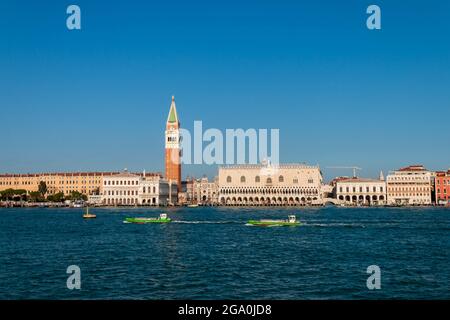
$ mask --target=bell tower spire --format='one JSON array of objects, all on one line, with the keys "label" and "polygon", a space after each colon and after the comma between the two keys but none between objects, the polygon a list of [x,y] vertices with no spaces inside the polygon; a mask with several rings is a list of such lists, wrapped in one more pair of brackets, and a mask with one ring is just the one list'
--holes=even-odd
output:
[{"label": "bell tower spire", "polygon": [[169,113],[167,120],[167,125],[171,124],[175,126],[175,125],[179,127],[178,115],[177,114],[175,101],[175,97],[173,96],[172,95],[172,100],[170,108]]}]

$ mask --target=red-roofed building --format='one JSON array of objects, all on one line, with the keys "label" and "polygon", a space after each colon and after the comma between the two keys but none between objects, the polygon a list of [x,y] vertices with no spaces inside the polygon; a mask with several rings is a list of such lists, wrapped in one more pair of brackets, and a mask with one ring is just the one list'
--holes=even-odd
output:
[{"label": "red-roofed building", "polygon": [[435,183],[435,191],[436,203],[439,204],[450,204],[450,169],[446,172],[442,171],[436,172]]},{"label": "red-roofed building", "polygon": [[402,168],[390,173],[387,177],[387,192],[388,204],[393,205],[430,205],[432,202],[433,174],[421,165],[414,165]]}]

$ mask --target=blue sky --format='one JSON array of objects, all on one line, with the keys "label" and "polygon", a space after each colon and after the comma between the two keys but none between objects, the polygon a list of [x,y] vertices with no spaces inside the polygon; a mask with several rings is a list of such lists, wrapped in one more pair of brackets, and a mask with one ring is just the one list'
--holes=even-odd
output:
[{"label": "blue sky", "polygon": [[[193,129],[193,120],[202,120],[204,128],[280,128],[280,161],[320,164],[327,179],[337,175],[351,174],[351,171],[327,170],[327,166],[357,165],[363,168],[361,176],[376,176],[381,169],[386,171],[410,164],[422,163],[431,169],[450,168],[450,1],[443,1],[273,1],[39,1],[31,2],[2,0],[0,8],[0,172],[76,171],[81,170],[119,170],[126,167],[131,170],[164,171],[164,128],[172,94],[176,97],[178,113],[183,127]],[[366,27],[366,7],[371,4],[380,5],[382,12],[382,31],[369,31]],[[82,13],[82,31],[69,31],[66,27],[66,7],[71,4],[80,5]],[[183,174],[214,176],[217,167],[183,166]]]}]

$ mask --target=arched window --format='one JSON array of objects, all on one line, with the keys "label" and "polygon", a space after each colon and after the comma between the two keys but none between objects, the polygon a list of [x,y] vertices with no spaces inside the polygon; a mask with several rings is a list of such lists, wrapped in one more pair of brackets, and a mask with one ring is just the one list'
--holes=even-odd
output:
[{"label": "arched window", "polygon": [[266,182],[270,184],[271,182],[272,184],[272,180],[269,176],[269,178],[267,178]]},{"label": "arched window", "polygon": [[245,183],[246,179],[245,180],[245,176],[241,176],[240,181],[241,183]]},{"label": "arched window", "polygon": [[280,181],[278,182],[282,182],[280,183],[284,182],[284,177],[281,175],[280,175],[278,180]]},{"label": "arched window", "polygon": [[227,180],[226,178],[227,183],[231,183],[232,181],[232,180],[231,176],[227,176]]},{"label": "arched window", "polygon": [[255,177],[255,182],[258,183],[260,182],[260,177],[258,176]]}]

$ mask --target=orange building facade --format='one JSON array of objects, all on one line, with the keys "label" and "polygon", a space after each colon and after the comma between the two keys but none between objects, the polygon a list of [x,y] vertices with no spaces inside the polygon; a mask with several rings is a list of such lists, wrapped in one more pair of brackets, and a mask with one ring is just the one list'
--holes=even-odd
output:
[{"label": "orange building facade", "polygon": [[175,100],[172,96],[172,102],[170,108],[169,113],[166,124],[165,139],[165,178],[171,183],[176,183],[179,192],[181,192],[181,160],[180,137],[180,125],[176,109]]},{"label": "orange building facade", "polygon": [[439,204],[450,204],[450,168],[447,172],[441,171],[436,172],[435,183],[435,189],[436,203]]},{"label": "orange building facade", "polygon": [[102,191],[102,180],[104,176],[109,176],[117,174],[119,172],[75,172],[73,173],[50,173],[28,174],[4,174],[0,175],[0,191],[8,189],[21,189],[30,192],[38,191],[38,186],[41,181],[45,182],[48,190],[47,195],[51,195],[61,192],[68,196],[72,191],[76,191],[86,195],[91,195]]}]

